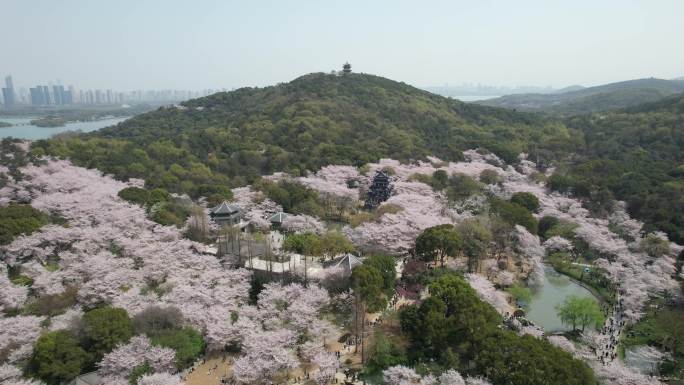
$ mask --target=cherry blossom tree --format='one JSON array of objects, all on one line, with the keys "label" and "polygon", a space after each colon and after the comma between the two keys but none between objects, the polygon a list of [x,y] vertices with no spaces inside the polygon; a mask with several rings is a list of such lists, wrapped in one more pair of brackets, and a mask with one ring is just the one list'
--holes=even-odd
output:
[{"label": "cherry blossom tree", "polygon": [[544,279],[544,274],[543,259],[545,255],[545,250],[540,244],[539,237],[530,233],[527,229],[520,225],[516,225],[515,228],[517,236],[519,252],[531,260],[534,269],[530,278],[530,283],[534,285],[541,284]]},{"label": "cherry blossom tree", "polygon": [[486,379],[479,377],[468,377],[464,379],[457,371],[450,369],[444,372],[436,378],[430,374],[422,377],[413,369],[402,365],[398,365],[389,368],[383,371],[383,380],[386,385],[463,385],[491,385]]},{"label": "cherry blossom tree", "polygon": [[138,380],[137,385],[181,385],[182,382],[179,376],[168,373],[156,373],[152,374],[148,374],[144,375]]},{"label": "cherry blossom tree", "polygon": [[438,378],[440,385],[466,385],[465,381],[461,375],[456,370],[450,369],[441,374]]},{"label": "cherry blossom tree", "polygon": [[550,343],[557,347],[562,349],[570,353],[574,353],[576,350],[575,345],[569,340],[566,337],[557,335],[552,335],[546,338]]},{"label": "cherry blossom tree", "polygon": [[147,363],[154,372],[169,372],[174,370],[175,351],[172,349],[161,347],[151,345],[150,341],[146,336],[140,335],[131,338],[129,342],[119,346],[109,353],[105,355],[99,365],[98,373],[102,376],[107,377],[114,377],[127,378],[135,367]]},{"label": "cherry blossom tree", "polygon": [[554,236],[544,241],[543,246],[550,252],[557,252],[572,251],[573,247],[572,243],[568,240],[560,236]]},{"label": "cherry blossom tree", "polygon": [[383,371],[383,380],[386,385],[420,385],[422,379],[420,375],[416,373],[414,369],[400,365],[389,367]]},{"label": "cherry blossom tree", "polygon": [[290,215],[285,218],[282,222],[281,226],[283,230],[291,232],[310,232],[318,234],[322,234],[325,230],[325,225],[319,220],[311,216],[304,214],[298,215]]},{"label": "cherry blossom tree", "polygon": [[4,262],[0,262],[0,314],[8,310],[19,308],[26,301],[28,293],[28,287],[13,284],[8,278],[7,267]]},{"label": "cherry blossom tree", "polygon": [[7,364],[2,364],[0,367],[0,384],[15,385],[44,385],[43,381],[39,381],[31,379],[22,378],[22,370],[15,366]]},{"label": "cherry blossom tree", "polygon": [[470,285],[477,293],[478,297],[491,305],[501,314],[512,313],[512,309],[508,302],[504,293],[496,289],[491,282],[484,277],[478,274],[469,274],[464,275]]},{"label": "cherry blossom tree", "polygon": [[41,324],[45,318],[36,316],[23,316],[19,316],[4,318],[0,318],[0,351],[4,351],[8,356],[8,363],[15,363],[29,357],[33,350],[33,343],[37,340],[41,333]]},{"label": "cherry blossom tree", "polygon": [[331,195],[336,197],[345,198],[352,200],[358,200],[359,196],[358,189],[348,188],[347,181],[354,179],[359,179],[359,175],[358,171],[355,167],[347,166],[330,165],[323,168],[313,175],[297,178],[297,181],[314,190],[324,195]]},{"label": "cherry blossom tree", "polygon": [[279,329],[271,331],[265,331],[253,330],[243,343],[243,350],[245,354],[234,361],[233,368],[233,376],[235,380],[241,383],[253,383],[265,379],[271,379],[278,371],[296,368],[299,364],[294,349],[296,339],[296,335],[293,331],[286,329]]}]

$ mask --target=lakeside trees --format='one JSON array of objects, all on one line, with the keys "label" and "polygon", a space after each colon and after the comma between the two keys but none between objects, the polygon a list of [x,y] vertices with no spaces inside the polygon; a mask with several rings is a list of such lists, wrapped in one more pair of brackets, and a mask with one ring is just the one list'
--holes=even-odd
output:
[{"label": "lakeside trees", "polygon": [[596,381],[590,369],[583,363],[573,358],[570,354],[552,346],[549,342],[529,336],[520,337],[513,332],[499,329],[501,318],[493,308],[479,299],[473,290],[463,278],[452,273],[441,276],[432,282],[429,287],[431,296],[420,304],[406,307],[400,313],[402,329],[412,344],[408,350],[409,361],[432,360],[442,368],[459,370],[465,373],[484,375],[495,385],[543,384],[594,385]]},{"label": "lakeside trees", "polygon": [[579,325],[583,332],[587,326],[592,326],[598,329],[603,324],[604,316],[596,300],[591,297],[581,297],[572,295],[566,298],[563,303],[558,305],[556,308],[557,313],[562,322],[571,326],[574,332]]}]

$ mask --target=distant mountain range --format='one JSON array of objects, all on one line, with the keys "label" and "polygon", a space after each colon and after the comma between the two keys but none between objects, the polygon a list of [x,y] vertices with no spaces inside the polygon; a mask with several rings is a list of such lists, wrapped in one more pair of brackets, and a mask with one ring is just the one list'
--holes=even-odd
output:
[{"label": "distant mountain range", "polygon": [[464,84],[453,86],[448,85],[440,86],[433,86],[423,87],[422,89],[438,95],[459,99],[464,96],[497,97],[503,95],[523,94],[532,93],[538,93],[542,94],[558,92],[559,90],[549,87],[521,86],[515,87],[493,86],[478,84]]},{"label": "distant mountain range", "polygon": [[564,115],[572,115],[618,109],[656,101],[671,95],[684,92],[684,80],[668,80],[653,78],[632,80],[585,88],[580,86],[570,86],[553,93],[534,93],[510,95],[474,102],[478,104],[528,111],[546,112]]}]

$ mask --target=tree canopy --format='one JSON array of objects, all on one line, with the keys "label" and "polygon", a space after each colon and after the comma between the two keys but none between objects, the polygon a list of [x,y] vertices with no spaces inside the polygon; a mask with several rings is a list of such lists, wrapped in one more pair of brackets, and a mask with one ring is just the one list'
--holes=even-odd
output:
[{"label": "tree canopy", "polygon": [[21,234],[30,234],[45,225],[49,222],[49,217],[45,214],[29,205],[23,204],[11,204],[5,207],[0,207],[0,245],[7,244],[11,242],[15,237]]},{"label": "tree canopy", "polygon": [[446,369],[452,368],[465,373],[485,376],[495,385],[551,384],[566,385],[594,385],[596,381],[590,368],[585,364],[547,342],[530,336],[519,337],[516,333],[498,328],[502,319],[490,305],[481,301],[475,292],[463,278],[453,273],[444,275],[434,280],[429,287],[430,296],[420,304],[404,307],[400,313],[401,327],[411,343],[407,350],[409,362],[433,361],[440,367]]},{"label": "tree canopy", "polygon": [[592,326],[598,328],[602,325],[604,318],[603,313],[595,299],[591,297],[581,297],[572,295],[566,298],[563,303],[556,307],[557,313],[562,322],[572,326],[574,331],[579,325],[583,332],[587,326]]},{"label": "tree canopy", "polygon": [[57,385],[63,382],[71,380],[80,374],[90,360],[90,355],[80,347],[77,339],[67,331],[60,330],[47,333],[38,338],[28,368],[29,373],[41,379],[47,383]]},{"label": "tree canopy", "polygon": [[417,255],[422,259],[429,262],[430,261],[439,260],[443,266],[445,258],[456,256],[461,250],[462,244],[461,237],[453,225],[447,224],[426,228],[417,238],[415,244],[415,250]]},{"label": "tree canopy", "polygon": [[360,297],[367,307],[369,312],[376,312],[383,309],[386,305],[387,301],[382,273],[376,268],[368,264],[363,264],[356,267],[352,272],[352,286],[354,290]]},{"label": "tree canopy", "polygon": [[83,329],[89,350],[99,357],[110,351],[121,343],[127,342],[133,335],[133,324],[125,309],[110,307],[108,306],[91,310],[85,313],[83,317]]}]

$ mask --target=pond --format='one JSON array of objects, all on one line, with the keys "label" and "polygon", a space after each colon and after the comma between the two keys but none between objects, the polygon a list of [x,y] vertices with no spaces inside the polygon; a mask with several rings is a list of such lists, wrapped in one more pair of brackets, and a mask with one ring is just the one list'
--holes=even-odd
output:
[{"label": "pond", "polygon": [[544,283],[540,287],[533,289],[533,294],[531,302],[527,311],[527,318],[548,332],[565,331],[570,330],[572,327],[564,325],[556,314],[556,306],[562,303],[568,297],[573,295],[583,297],[588,297],[595,298],[591,292],[566,276],[558,273],[550,266],[545,265],[544,269],[545,275]]},{"label": "pond", "polygon": [[56,134],[68,131],[76,131],[87,132],[94,131],[99,129],[117,124],[127,119],[127,117],[108,118],[99,120],[79,122],[70,122],[62,127],[39,127],[30,124],[30,121],[37,118],[25,117],[8,117],[0,116],[0,121],[13,124],[13,126],[0,128],[0,138],[10,137],[33,140],[42,139],[46,139]]}]

